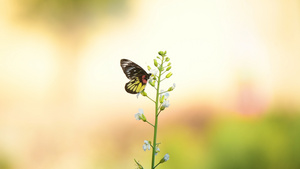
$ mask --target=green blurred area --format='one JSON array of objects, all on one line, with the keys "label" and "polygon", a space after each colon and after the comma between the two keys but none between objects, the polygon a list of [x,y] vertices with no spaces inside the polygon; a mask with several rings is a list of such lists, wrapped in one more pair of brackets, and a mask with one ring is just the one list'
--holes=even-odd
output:
[{"label": "green blurred area", "polygon": [[126,16],[129,6],[127,0],[52,0],[48,1],[42,0],[16,0],[16,3],[19,7],[18,14],[22,19],[29,20],[39,20],[47,23],[64,26],[68,26],[72,25],[77,24],[82,26],[91,22],[100,21],[104,19],[109,16],[114,16],[121,17]]},{"label": "green blurred area", "polygon": [[271,112],[259,118],[231,117],[214,120],[213,124],[204,133],[186,132],[190,130],[182,128],[165,135],[167,145],[163,144],[161,149],[170,154],[170,162],[165,164],[160,168],[189,168],[196,169],[200,168],[211,169],[283,169],[296,169],[300,168],[300,117],[296,112],[293,116],[290,112]]}]

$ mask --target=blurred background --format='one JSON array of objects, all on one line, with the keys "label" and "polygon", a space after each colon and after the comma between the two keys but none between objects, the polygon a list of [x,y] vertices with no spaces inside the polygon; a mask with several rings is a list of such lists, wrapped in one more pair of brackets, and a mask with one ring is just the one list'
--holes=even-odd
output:
[{"label": "blurred background", "polygon": [[[185,168],[196,169],[300,169],[300,50],[300,0],[224,0],[214,1],[192,0],[52,0],[1,0],[0,5],[0,169],[129,169],[137,167],[132,159],[136,159],[146,168],[150,168],[151,152],[142,150],[143,140],[152,140],[153,132],[149,125],[135,120],[134,115],[142,107],[149,121],[153,121],[154,104],[146,98],[125,93],[124,86],[128,81],[120,66],[120,59],[125,58],[132,60],[145,68],[149,65],[153,66],[153,60],[160,50],[167,50],[167,56],[171,58],[173,76],[161,84],[165,90],[176,82],[176,88],[169,96],[171,106],[160,114],[158,136],[161,152],[157,156],[157,162],[168,152],[171,159],[157,168],[164,169]],[[149,84],[146,88],[149,96],[154,98],[154,89]]]}]

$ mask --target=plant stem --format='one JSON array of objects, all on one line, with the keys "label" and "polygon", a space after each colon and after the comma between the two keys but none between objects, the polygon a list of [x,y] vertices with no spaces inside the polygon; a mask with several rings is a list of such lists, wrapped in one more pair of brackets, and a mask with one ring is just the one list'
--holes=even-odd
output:
[{"label": "plant stem", "polygon": [[155,103],[155,101],[148,96],[145,96],[148,98],[153,102]]},{"label": "plant stem", "polygon": [[165,78],[160,81],[160,82],[164,80],[167,78]]},{"label": "plant stem", "polygon": [[164,92],[160,92],[159,94],[166,93],[170,91],[162,91]]},{"label": "plant stem", "polygon": [[161,112],[161,110],[159,111],[157,116],[159,116],[159,115]]},{"label": "plant stem", "polygon": [[[159,69],[159,74],[157,82],[157,87],[155,107],[155,121],[154,130],[153,145],[152,158],[152,162],[151,169],[154,169],[156,167],[155,164],[155,159],[156,145],[157,131],[158,123],[158,119],[159,103],[159,92],[160,84],[161,72]],[[163,58],[162,61],[161,65],[163,65]]]},{"label": "plant stem", "polygon": [[160,162],[154,167],[155,169],[160,163]]},{"label": "plant stem", "polygon": [[146,121],[147,123],[154,127],[156,127],[148,121]]}]

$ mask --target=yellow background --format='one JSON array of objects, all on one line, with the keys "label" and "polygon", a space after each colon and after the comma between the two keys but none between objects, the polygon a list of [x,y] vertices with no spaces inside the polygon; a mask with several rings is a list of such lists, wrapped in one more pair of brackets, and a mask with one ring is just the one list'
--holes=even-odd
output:
[{"label": "yellow background", "polygon": [[[0,5],[0,169],[103,169],[136,168],[133,159],[137,159],[146,168],[150,168],[151,152],[142,150],[143,140],[152,140],[153,131],[150,125],[134,119],[134,114],[142,107],[149,121],[153,121],[154,105],[149,99],[125,93],[124,86],[128,81],[120,66],[120,59],[125,58],[130,59],[146,69],[147,65],[153,66],[153,60],[160,50],[167,50],[167,56],[171,58],[173,76],[161,84],[165,90],[176,82],[176,88],[169,96],[171,106],[161,113],[159,121],[158,139],[161,151],[157,156],[157,162],[168,152],[171,159],[157,168],[226,169],[251,169],[255,168],[290,169],[300,168],[300,119],[299,115],[300,87],[300,2],[296,0],[223,0],[216,1],[194,0],[126,0],[122,1],[88,0],[55,0],[51,1],[33,0],[1,0]],[[149,84],[145,90],[154,98],[154,90]]]}]

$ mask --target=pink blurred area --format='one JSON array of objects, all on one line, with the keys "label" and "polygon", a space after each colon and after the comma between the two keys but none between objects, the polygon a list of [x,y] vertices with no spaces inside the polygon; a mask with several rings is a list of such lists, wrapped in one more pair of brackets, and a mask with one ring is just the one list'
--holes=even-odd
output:
[{"label": "pink blurred area", "polygon": [[[300,140],[299,134],[300,66],[300,2],[296,0],[254,1],[199,1],[193,0],[129,1],[55,1],[49,2],[37,0],[3,0],[0,5],[0,169],[31,169],[136,168],[133,159],[137,159],[147,168],[150,164],[150,153],[142,150],[143,140],[152,140],[152,128],[133,118],[139,108],[143,108],[148,119],[153,120],[154,104],[145,97],[132,95],[125,92],[124,85],[128,81],[120,66],[120,59],[125,58],[130,59],[146,69],[148,65],[152,66],[158,51],[165,50],[171,59],[173,76],[161,85],[166,90],[176,82],[176,89],[170,93],[170,106],[160,116],[158,137],[162,144],[160,158],[166,153],[170,154],[170,160],[159,168],[209,168],[213,169],[238,167],[239,168],[264,168],[283,167],[287,163],[291,169],[300,165],[292,162],[294,157],[300,157],[300,150],[295,142]],[[233,159],[226,157],[227,153],[241,158],[241,163],[235,164]],[[149,84],[146,89],[150,97],[154,97],[154,90]],[[251,166],[251,159],[256,165]]]}]

